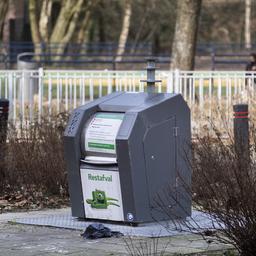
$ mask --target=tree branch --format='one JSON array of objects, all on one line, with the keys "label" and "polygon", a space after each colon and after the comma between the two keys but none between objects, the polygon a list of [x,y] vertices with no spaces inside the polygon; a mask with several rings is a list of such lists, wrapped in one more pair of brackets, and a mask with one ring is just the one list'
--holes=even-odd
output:
[{"label": "tree branch", "polygon": [[42,4],[41,13],[39,23],[39,30],[42,40],[43,38],[45,42],[48,42],[49,40],[49,35],[48,31],[49,19],[51,14],[52,6],[52,0],[44,0]]}]

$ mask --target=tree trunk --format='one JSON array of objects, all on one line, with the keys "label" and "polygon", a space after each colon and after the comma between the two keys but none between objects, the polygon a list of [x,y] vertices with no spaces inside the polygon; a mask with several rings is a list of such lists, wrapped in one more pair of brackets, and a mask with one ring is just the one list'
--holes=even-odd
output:
[{"label": "tree trunk", "polygon": [[51,15],[52,7],[52,0],[44,0],[42,4],[40,17],[39,24],[39,31],[42,39],[43,37],[44,41],[44,42],[48,43],[49,39],[49,20]]},{"label": "tree trunk", "polygon": [[63,4],[59,15],[51,35],[50,40],[51,43],[61,43],[70,39],[70,35],[72,36],[76,24],[75,23],[78,18],[81,11],[83,3],[86,1],[82,0],[66,0]]},{"label": "tree trunk", "polygon": [[65,50],[66,45],[68,44],[74,35],[75,32],[78,25],[79,16],[84,9],[83,6],[85,4],[85,0],[67,0],[63,6],[62,7],[59,15],[50,38],[50,43],[58,43],[60,44],[58,48],[56,48],[55,53],[58,55],[53,59],[58,60],[59,60],[63,58],[63,54]]},{"label": "tree trunk", "polygon": [[5,0],[4,1],[0,1],[0,40],[2,40],[3,30],[4,23],[6,16],[6,15],[8,11],[9,1]]},{"label": "tree trunk", "polygon": [[83,43],[87,41],[86,38],[88,33],[89,23],[90,25],[91,12],[94,7],[98,2],[99,1],[93,0],[95,1],[92,0],[88,1],[87,5],[84,11],[85,14],[84,15],[82,18],[82,22],[79,30],[77,36],[77,43],[79,44]]},{"label": "tree trunk", "polygon": [[[43,42],[51,44],[59,44],[55,47],[50,49],[52,54],[56,54],[58,55],[53,57],[54,60],[58,60],[62,58],[67,45],[71,40],[78,41],[78,40],[82,41],[84,37],[87,26],[89,21],[91,8],[99,1],[95,0],[70,0],[60,1],[61,5],[60,11],[56,20],[53,25],[51,22],[51,17],[53,10],[53,0],[43,0],[39,1],[33,0],[29,0],[29,14],[31,27],[31,31],[33,42],[35,46],[40,43]],[[38,51],[39,47],[35,47],[35,52],[39,53]]]},{"label": "tree trunk", "polygon": [[125,46],[127,41],[130,25],[131,13],[132,1],[130,0],[126,0],[125,3],[125,14],[124,12],[122,27],[118,45],[116,61],[120,61],[122,60],[122,56],[120,56],[124,53],[125,49]]},{"label": "tree trunk", "polygon": [[87,47],[85,47],[85,43],[89,42],[88,41],[89,31],[91,24],[91,13],[94,6],[99,2],[95,0],[94,1],[92,0],[90,1],[89,1],[83,13],[85,14],[81,17],[81,19],[80,23],[81,23],[80,27],[77,32],[76,44],[77,42],[79,46],[78,48],[77,46],[76,53],[80,53],[81,56],[87,53]]},{"label": "tree trunk", "polygon": [[190,70],[194,70],[194,63],[196,43],[198,25],[201,5],[201,0],[178,0],[177,3],[177,17],[175,29],[174,36],[172,51],[172,56],[171,69]]},{"label": "tree trunk", "polygon": [[252,4],[251,0],[245,0],[245,47],[248,49],[252,48],[251,47],[251,4]]},{"label": "tree trunk", "polygon": [[41,47],[40,49],[41,38],[39,30],[38,20],[37,15],[37,1],[35,0],[29,0],[29,12],[30,24],[32,39],[34,46],[35,55],[36,54],[41,54]]},{"label": "tree trunk", "polygon": [[82,44],[82,43],[86,42],[86,38],[85,40],[87,34],[89,25],[90,17],[90,11],[87,11],[85,15],[80,29],[78,35],[77,42],[78,44]]},{"label": "tree trunk", "polygon": [[98,20],[98,31],[99,41],[100,43],[104,43],[106,40],[105,28],[105,24],[104,20],[105,22],[104,15],[105,17],[105,12],[101,10],[105,10],[106,6],[105,8],[105,3],[104,1],[100,1],[99,4],[100,6],[100,10],[97,16],[98,17],[97,22]]},{"label": "tree trunk", "polygon": [[148,14],[148,8],[146,8],[144,12],[142,18],[141,16],[140,23],[138,25],[136,32],[135,38],[133,44],[133,46],[131,52],[133,55],[136,51],[136,48],[139,41],[141,35],[143,31],[144,26],[146,22]]}]

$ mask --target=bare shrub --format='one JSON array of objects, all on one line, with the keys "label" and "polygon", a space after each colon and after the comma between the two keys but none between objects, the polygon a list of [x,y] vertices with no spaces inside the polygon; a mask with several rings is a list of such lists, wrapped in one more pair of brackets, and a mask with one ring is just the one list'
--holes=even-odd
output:
[{"label": "bare shrub", "polygon": [[256,254],[256,163],[255,159],[256,141],[256,134],[255,129],[252,129],[252,135],[249,156],[245,157],[236,150],[233,138],[230,136],[228,140],[224,140],[220,137],[220,133],[216,130],[216,138],[213,140],[209,135],[202,138],[198,137],[196,142],[193,146],[193,159],[191,163],[193,170],[193,191],[195,205],[203,211],[210,214],[211,218],[219,227],[219,231],[215,234],[220,241],[232,243],[237,248],[241,255],[251,256]]},{"label": "bare shrub", "polygon": [[124,240],[128,254],[132,256],[162,256],[166,255],[166,249],[169,243],[168,242],[163,244],[159,243],[159,241],[160,237],[144,238],[138,238],[136,239],[133,237],[128,236],[128,237],[124,239]]},{"label": "bare shrub", "polygon": [[[157,195],[157,200],[162,211],[171,218],[176,225],[176,229],[199,233],[207,240],[206,232],[221,242],[231,244],[237,249],[240,255],[245,256],[251,256],[256,255],[256,131],[252,122],[251,126],[250,143],[248,155],[246,155],[238,149],[235,145],[233,134],[230,130],[225,130],[225,137],[223,137],[223,133],[212,124],[210,124],[211,130],[203,135],[197,135],[192,145],[192,158],[187,157],[187,162],[190,166],[192,170],[192,190],[188,187],[182,175],[182,171],[178,170],[178,174],[179,183],[178,187],[170,187],[165,190],[164,196]],[[181,206],[180,201],[176,199],[190,197],[191,195],[193,199],[193,208],[205,213],[209,218],[211,225],[217,232],[210,230],[205,230],[205,225],[192,218],[190,221],[182,220],[177,221],[173,215],[172,211],[173,207]],[[168,211],[164,205],[171,205]]]},{"label": "bare shrub", "polygon": [[8,191],[11,192],[17,190],[39,191],[51,195],[58,195],[62,196],[68,194],[67,187],[67,181],[64,161],[63,146],[63,135],[67,119],[67,113],[63,113],[58,115],[43,118],[40,123],[36,121],[32,123],[24,123],[17,127],[18,126],[9,125],[7,144],[5,146],[5,152],[1,166],[0,177],[1,175],[1,193]]}]

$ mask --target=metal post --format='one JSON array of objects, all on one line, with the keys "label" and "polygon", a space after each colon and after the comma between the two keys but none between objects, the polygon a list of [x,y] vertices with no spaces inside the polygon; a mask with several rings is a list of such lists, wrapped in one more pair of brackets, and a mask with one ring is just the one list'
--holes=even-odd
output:
[{"label": "metal post", "polygon": [[0,99],[0,144],[4,144],[6,142],[7,132],[8,115],[9,111],[9,100],[5,99]]},{"label": "metal post", "polygon": [[241,162],[249,160],[249,133],[248,104],[236,104],[238,105],[233,105],[234,117],[234,137],[235,149],[237,154],[242,161]]},{"label": "metal post", "polygon": [[146,66],[147,74],[147,80],[141,80],[141,82],[147,82],[147,92],[150,93],[155,93],[155,83],[157,82],[161,82],[161,80],[155,80],[155,73],[156,67],[155,62],[156,64],[156,59],[153,57],[149,57],[151,58],[147,58],[147,68]]}]

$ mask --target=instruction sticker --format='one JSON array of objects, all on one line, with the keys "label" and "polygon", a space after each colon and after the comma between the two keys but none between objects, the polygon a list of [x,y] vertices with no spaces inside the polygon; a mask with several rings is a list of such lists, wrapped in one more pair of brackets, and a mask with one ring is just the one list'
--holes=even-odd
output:
[{"label": "instruction sticker", "polygon": [[85,214],[87,218],[113,220],[120,221],[124,220],[123,210],[123,206],[121,192],[119,172],[115,171],[110,171],[89,169],[85,168],[86,169],[80,169],[84,202]]},{"label": "instruction sticker", "polygon": [[116,146],[115,142],[118,131],[123,120],[124,114],[120,113],[104,113],[100,112],[95,114],[88,127],[86,130],[85,139],[85,147],[86,151],[97,152],[102,152],[107,153],[116,154]]}]

